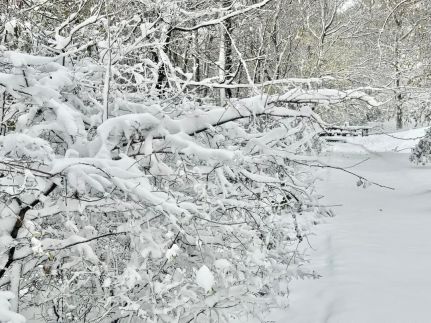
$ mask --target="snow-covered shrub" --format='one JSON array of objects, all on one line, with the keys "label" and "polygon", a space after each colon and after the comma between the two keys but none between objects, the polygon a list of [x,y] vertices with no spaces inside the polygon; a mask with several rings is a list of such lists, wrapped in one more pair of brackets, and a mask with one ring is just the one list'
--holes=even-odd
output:
[{"label": "snow-covered shrub", "polygon": [[413,148],[410,157],[410,161],[416,164],[420,164],[424,165],[431,162],[431,128],[429,128],[426,132],[424,137],[420,139],[420,140],[417,145]]},{"label": "snow-covered shrub", "polygon": [[[285,304],[288,291],[285,283],[296,273],[296,264],[301,258],[295,251],[320,212],[313,188],[313,179],[306,165],[311,149],[317,140],[312,126],[316,117],[310,109],[295,111],[281,106],[282,97],[261,96],[233,101],[227,108],[204,106],[185,100],[174,110],[157,99],[138,100],[125,96],[114,99],[111,117],[102,122],[103,111],[95,107],[85,108],[82,102],[89,102],[88,92],[81,90],[66,68],[46,58],[7,52],[3,64],[10,67],[1,77],[8,80],[7,92],[12,96],[10,104],[18,109],[15,129],[0,140],[0,161],[3,165],[1,199],[9,206],[1,211],[2,233],[11,233],[12,239],[1,239],[2,282],[7,284],[9,264],[23,260],[22,280],[28,286],[21,294],[21,308],[36,307],[44,317],[61,318],[66,321],[102,318],[134,317],[141,321],[157,320],[186,322],[195,317],[204,322],[216,313],[226,322],[241,317],[258,303]],[[98,72],[96,67],[86,71],[90,76]],[[21,242],[19,248],[14,241],[18,236]],[[50,75],[57,78],[54,84],[50,82]]]},{"label": "snow-covered shrub", "polygon": [[[44,32],[37,40],[34,50],[14,51],[23,48],[16,37],[8,39],[13,49],[0,48],[0,97],[2,109],[2,136],[0,140],[0,200],[3,204],[0,213],[0,287],[5,288],[20,279],[20,310],[33,314],[36,321],[89,322],[151,322],[231,322],[272,306],[286,306],[290,278],[301,273],[298,246],[325,210],[319,204],[309,163],[314,162],[313,151],[320,147],[316,134],[323,122],[309,105],[346,102],[350,99],[369,100],[361,91],[344,92],[331,89],[299,89],[291,87],[276,95],[258,94],[243,99],[230,99],[224,107],[197,102],[216,102],[213,98],[195,99],[195,93],[184,90],[190,76],[171,63],[163,45],[167,40],[168,24],[158,17],[188,10],[175,10],[164,1],[152,12],[153,1],[132,2],[127,5],[149,9],[141,15],[123,14],[122,1],[109,3],[117,9],[108,22],[103,1],[69,1],[58,3],[47,1],[34,6],[36,10],[57,15],[59,19],[46,19],[46,15],[33,15]],[[11,273],[15,263],[23,265],[19,273]],[[31,14],[24,9],[20,14]]]}]

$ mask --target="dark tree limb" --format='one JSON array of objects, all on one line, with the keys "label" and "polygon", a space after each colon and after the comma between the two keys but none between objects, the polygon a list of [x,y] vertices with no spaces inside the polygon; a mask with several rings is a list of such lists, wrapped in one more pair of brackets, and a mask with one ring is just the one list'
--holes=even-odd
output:
[{"label": "dark tree limb", "polygon": [[[26,213],[31,209],[38,205],[41,201],[41,198],[36,198],[33,202],[20,209],[18,213],[18,217],[10,234],[13,239],[16,239],[25,219]],[[15,246],[9,249],[8,255],[8,259],[4,267],[5,268],[0,269],[0,280],[5,274],[7,269],[10,267],[14,260],[15,251],[17,250]],[[49,195],[54,191],[57,186],[58,185],[54,183],[49,184],[51,185],[41,194],[45,197]],[[22,205],[21,200],[17,199],[18,205]]]}]

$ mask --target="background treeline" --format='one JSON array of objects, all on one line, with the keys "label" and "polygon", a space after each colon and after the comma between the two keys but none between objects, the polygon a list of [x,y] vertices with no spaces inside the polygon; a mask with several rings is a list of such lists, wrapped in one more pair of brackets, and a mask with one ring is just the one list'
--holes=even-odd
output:
[{"label": "background treeline", "polygon": [[[59,54],[72,47],[86,47],[80,54],[98,62],[112,62],[116,91],[125,88],[146,91],[155,96],[168,92],[181,93],[206,99],[211,98],[223,104],[227,97],[247,97],[259,87],[276,94],[285,87],[296,86],[294,78],[320,78],[330,76],[335,80],[324,80],[325,86],[341,88],[362,87],[390,102],[378,111],[355,107],[325,111],[327,121],[361,123],[379,118],[395,119],[399,128],[406,122],[428,122],[429,64],[430,4],[423,0],[293,0],[249,1],[242,0],[162,1],[47,1],[31,2],[18,0],[3,6],[1,29],[2,44],[32,53]],[[127,73],[115,74],[125,64]],[[93,22],[89,17],[97,17]]]}]

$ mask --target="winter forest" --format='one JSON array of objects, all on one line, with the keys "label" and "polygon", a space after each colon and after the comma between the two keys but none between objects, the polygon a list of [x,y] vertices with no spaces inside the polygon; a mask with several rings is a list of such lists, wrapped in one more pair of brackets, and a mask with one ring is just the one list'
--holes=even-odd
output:
[{"label": "winter forest", "polygon": [[430,204],[431,120],[431,2],[427,0],[0,0],[0,322],[201,323],[235,322],[268,323],[431,322],[430,300],[431,245],[427,239],[431,234]]}]

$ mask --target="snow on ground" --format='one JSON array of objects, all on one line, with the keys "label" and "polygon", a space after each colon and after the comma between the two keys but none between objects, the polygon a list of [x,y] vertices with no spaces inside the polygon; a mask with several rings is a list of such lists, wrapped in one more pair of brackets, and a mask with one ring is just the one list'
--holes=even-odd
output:
[{"label": "snow on ground", "polygon": [[[290,286],[290,308],[283,312],[269,316],[268,321],[280,323],[417,323],[431,322],[431,167],[423,167],[412,165],[408,160],[408,154],[389,152],[392,148],[407,145],[404,141],[396,143],[391,137],[382,135],[365,138],[355,138],[351,140],[364,146],[365,151],[374,151],[366,156],[363,149],[360,154],[353,154],[347,144],[339,143],[335,144],[331,153],[325,158],[329,164],[347,167],[370,157],[366,162],[348,169],[383,184],[394,187],[394,191],[373,186],[366,188],[357,187],[355,177],[336,170],[326,170],[321,173],[322,180],[320,188],[325,197],[322,203],[343,205],[335,208],[337,216],[316,227],[316,235],[309,238],[312,249],[307,247],[311,262],[305,266],[310,271],[316,271],[322,278],[314,280],[293,280]],[[396,134],[399,137],[410,138],[423,134],[423,129]]]},{"label": "snow on ground", "polygon": [[339,137],[340,140],[347,141],[343,144],[337,144],[332,146],[333,152],[355,153],[364,154],[362,153],[383,152],[395,151],[398,152],[409,152],[411,148],[413,148],[420,138],[425,135],[425,130],[428,128],[418,128],[420,129],[415,129],[393,133],[376,134],[365,137]]}]

